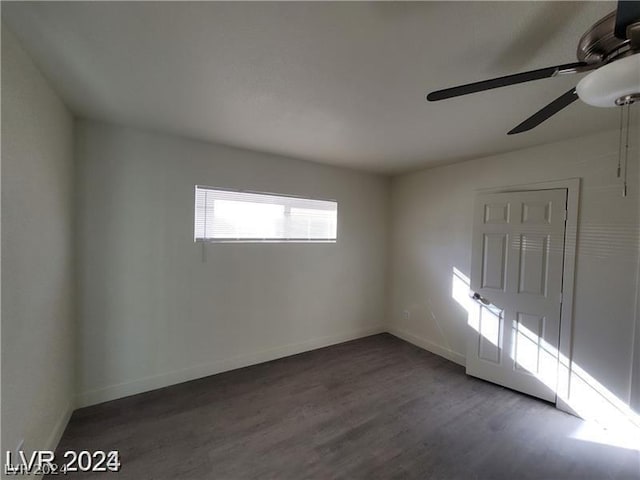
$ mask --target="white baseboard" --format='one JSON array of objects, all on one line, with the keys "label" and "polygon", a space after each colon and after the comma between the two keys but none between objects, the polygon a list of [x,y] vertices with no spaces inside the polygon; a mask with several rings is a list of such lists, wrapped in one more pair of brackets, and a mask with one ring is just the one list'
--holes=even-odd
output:
[{"label": "white baseboard", "polygon": [[390,334],[424,349],[430,352],[443,357],[462,366],[466,366],[466,360],[465,355],[454,351],[436,344],[431,341],[415,335],[405,330],[390,325],[387,330]]},{"label": "white baseboard", "polygon": [[66,428],[69,422],[71,416],[74,410],[74,405],[70,403],[62,413],[45,443],[42,449],[47,450],[55,451]]},{"label": "white baseboard", "polygon": [[88,406],[181,383],[215,374],[265,362],[292,355],[375,334],[386,332],[387,328],[383,325],[379,325],[332,336],[322,337],[261,351],[256,353],[242,355],[206,364],[194,366],[181,370],[164,373],[81,393],[77,397],[77,408]]}]

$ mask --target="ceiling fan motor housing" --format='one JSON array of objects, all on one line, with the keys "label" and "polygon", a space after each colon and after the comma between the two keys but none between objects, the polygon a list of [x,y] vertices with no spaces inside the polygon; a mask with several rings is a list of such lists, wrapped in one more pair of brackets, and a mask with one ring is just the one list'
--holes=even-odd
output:
[{"label": "ceiling fan motor housing", "polygon": [[629,41],[625,39],[621,39],[615,36],[616,11],[614,11],[604,17],[594,24],[580,39],[577,49],[577,57],[579,61],[591,64],[597,64],[609,61],[623,54],[629,50]]},{"label": "ceiling fan motor housing", "polygon": [[640,30],[640,22],[634,22],[626,25],[626,36],[616,35],[616,12],[612,12],[593,25],[582,37],[578,45],[577,56],[580,61],[593,65],[596,69],[581,80],[576,87],[576,91],[580,99],[590,105],[598,107],[613,107],[634,102],[640,100],[640,47],[638,34]]}]

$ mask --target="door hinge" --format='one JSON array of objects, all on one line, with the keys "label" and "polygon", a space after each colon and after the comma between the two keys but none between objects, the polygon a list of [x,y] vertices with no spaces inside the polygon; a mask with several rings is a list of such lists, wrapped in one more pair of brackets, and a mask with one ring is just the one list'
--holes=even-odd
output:
[{"label": "door hinge", "polygon": [[566,222],[568,218],[568,211],[566,210],[564,210],[564,221]]},{"label": "door hinge", "polygon": [[559,303],[562,304],[563,302],[563,292],[560,292],[559,295]]}]

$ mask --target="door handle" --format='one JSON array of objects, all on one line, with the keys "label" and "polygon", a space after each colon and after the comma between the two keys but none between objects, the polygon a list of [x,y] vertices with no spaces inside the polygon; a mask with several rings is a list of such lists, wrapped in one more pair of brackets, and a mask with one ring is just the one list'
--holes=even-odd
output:
[{"label": "door handle", "polygon": [[472,296],[471,294],[471,298],[485,305],[491,305],[491,302],[487,299],[486,298],[481,296],[478,292],[474,292]]}]

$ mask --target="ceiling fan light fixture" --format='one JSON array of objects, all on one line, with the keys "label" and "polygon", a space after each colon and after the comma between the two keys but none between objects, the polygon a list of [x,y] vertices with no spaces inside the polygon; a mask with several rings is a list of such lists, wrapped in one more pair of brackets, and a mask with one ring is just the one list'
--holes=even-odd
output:
[{"label": "ceiling fan light fixture", "polygon": [[576,88],[577,94],[582,101],[592,106],[599,107],[614,107],[619,105],[618,100],[627,97],[633,98],[640,94],[640,53],[636,53],[603,66],[592,72],[580,80]]}]

